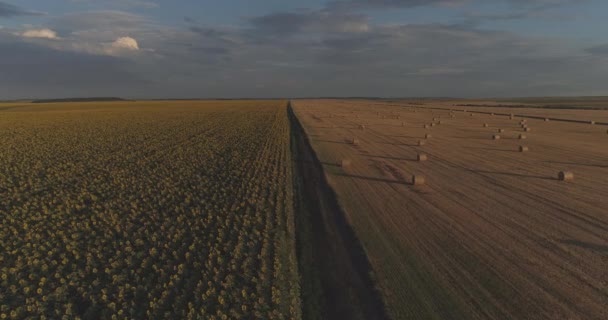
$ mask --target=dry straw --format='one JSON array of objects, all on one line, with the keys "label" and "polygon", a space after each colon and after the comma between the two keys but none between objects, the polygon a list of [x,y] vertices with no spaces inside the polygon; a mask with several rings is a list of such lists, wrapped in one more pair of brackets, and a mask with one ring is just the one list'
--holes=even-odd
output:
[{"label": "dry straw", "polygon": [[351,160],[349,159],[342,159],[340,163],[340,166],[344,168],[346,167],[350,167],[352,164]]},{"label": "dry straw", "polygon": [[426,181],[424,177],[417,175],[413,175],[412,178],[412,184],[416,186],[423,185],[427,182]]},{"label": "dry straw", "polygon": [[558,179],[562,181],[571,181],[574,179],[574,175],[572,172],[566,171],[560,171],[558,175]]}]

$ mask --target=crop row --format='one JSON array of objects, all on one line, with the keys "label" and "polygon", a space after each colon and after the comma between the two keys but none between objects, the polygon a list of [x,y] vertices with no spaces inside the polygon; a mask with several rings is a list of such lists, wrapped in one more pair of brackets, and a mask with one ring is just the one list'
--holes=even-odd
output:
[{"label": "crop row", "polygon": [[299,317],[299,294],[293,236],[293,221],[289,148],[289,126],[284,105],[277,102],[259,102],[255,105],[216,106],[204,104],[181,105],[174,108],[128,108],[124,110],[8,113],[0,122],[0,143],[5,147],[0,162],[0,265],[0,307],[0,316],[8,318],[36,317],[41,318],[203,318],[207,319],[252,318],[282,319]]}]

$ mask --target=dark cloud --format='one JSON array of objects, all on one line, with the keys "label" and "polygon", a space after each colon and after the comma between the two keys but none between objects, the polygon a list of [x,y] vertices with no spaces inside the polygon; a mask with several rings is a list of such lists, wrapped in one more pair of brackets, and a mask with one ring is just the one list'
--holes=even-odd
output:
[{"label": "dark cloud", "polygon": [[0,1],[0,18],[5,17],[9,17],[27,15],[40,15],[40,13],[32,12],[33,11],[28,11],[14,5],[4,2]]},{"label": "dark cloud", "polygon": [[594,55],[607,56],[608,56],[608,44],[604,44],[604,45],[595,46],[590,48],[585,49],[585,51]]},{"label": "dark cloud", "polygon": [[302,11],[275,13],[253,18],[249,21],[256,30],[254,31],[259,34],[282,36],[302,32],[313,32],[332,33],[364,31],[368,29],[368,18],[360,14],[338,13],[325,10],[300,10]]},{"label": "dark cloud", "polygon": [[[476,0],[337,0],[333,1],[330,1],[328,7],[335,8],[340,8],[344,9],[349,8],[366,9],[364,8],[399,7],[407,8],[425,6],[451,6],[453,7],[475,2]],[[479,2],[488,2],[505,3],[520,6],[545,7],[549,7],[588,2],[590,0],[499,0],[481,1],[477,0]]]},{"label": "dark cloud", "polygon": [[461,5],[469,0],[341,0],[337,1],[331,1],[327,7],[336,10],[343,10],[362,9],[373,8],[401,7],[408,8],[421,6],[442,5],[452,6]]},{"label": "dark cloud", "polygon": [[0,62],[0,96],[39,97],[78,96],[94,93],[111,95],[115,92],[123,94],[128,94],[127,90],[133,90],[146,83],[129,71],[130,67],[128,61],[108,56],[95,55],[83,53],[62,51],[31,43],[25,43],[16,38],[6,34],[0,34],[0,51],[2,55]]},{"label": "dark cloud", "polygon": [[100,32],[111,30],[119,30],[117,31],[131,30],[142,27],[147,21],[142,16],[120,11],[93,11],[91,12],[85,12],[69,14],[57,17],[52,20],[50,24],[51,28],[62,33],[72,33],[92,30]]},{"label": "dark cloud", "polygon": [[[140,16],[118,11],[89,12],[54,18],[48,26],[59,33],[60,39],[49,41],[42,39],[26,39],[16,36],[20,30],[0,30],[0,71],[0,97],[55,97],[81,95],[118,95],[126,97],[255,97],[344,96],[362,95],[373,96],[506,96],[523,95],[588,94],[605,90],[601,84],[608,82],[608,65],[604,64],[608,48],[600,46],[583,50],[570,41],[479,29],[477,23],[443,24],[374,24],[364,12],[326,7],[316,10],[299,10],[272,13],[246,19],[243,24],[230,26],[208,26],[189,18],[186,25],[172,27],[152,22]],[[142,49],[127,55],[109,56],[95,44],[108,42],[123,36],[134,37]],[[519,11],[482,14],[471,13],[462,17],[472,21],[521,19],[531,11],[522,1],[510,0]],[[451,4],[456,5],[462,1],[394,1],[353,0],[341,2],[383,7]],[[550,5],[558,2],[536,0],[536,4]]]}]

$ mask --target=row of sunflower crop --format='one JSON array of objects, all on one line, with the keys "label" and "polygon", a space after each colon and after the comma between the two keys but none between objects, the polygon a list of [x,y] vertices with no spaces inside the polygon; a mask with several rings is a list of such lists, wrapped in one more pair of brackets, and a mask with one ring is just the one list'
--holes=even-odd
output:
[{"label": "row of sunflower crop", "polygon": [[289,147],[289,125],[284,102],[212,103],[193,102],[188,104],[147,107],[143,105],[119,109],[113,108],[82,111],[24,112],[6,113],[0,120],[0,144],[7,146],[0,158],[0,268],[0,309],[1,318],[112,318],[121,319],[144,318],[225,319],[245,318],[296,319],[300,317],[299,291],[294,238],[291,161]]}]

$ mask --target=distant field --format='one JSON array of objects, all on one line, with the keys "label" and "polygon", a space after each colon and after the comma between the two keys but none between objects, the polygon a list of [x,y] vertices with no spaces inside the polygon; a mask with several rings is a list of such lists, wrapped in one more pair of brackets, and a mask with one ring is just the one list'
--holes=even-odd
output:
[{"label": "distant field", "polygon": [[290,130],[285,101],[211,101],[207,102],[135,102],[48,104],[0,104],[0,282],[0,313],[3,318],[59,319],[63,318],[196,319],[297,319],[300,313],[299,286],[295,248]]},{"label": "distant field", "polygon": [[[429,108],[451,108],[453,101],[405,101],[385,103],[374,101],[309,100],[294,102],[294,109],[306,132],[342,209],[361,242],[370,262],[373,276],[392,319],[606,319],[608,315],[608,259],[608,141],[607,126],[534,119],[526,119],[531,132],[524,132],[520,125],[521,117],[495,116]],[[608,120],[608,111],[579,111],[565,112],[546,109],[520,109],[517,114],[597,120]],[[559,171],[574,172],[574,181],[566,182],[557,180]],[[426,178],[426,185],[412,186],[412,175]],[[419,154],[427,155],[428,161],[416,161]],[[527,147],[529,152],[519,152],[519,146]],[[501,140],[493,140],[493,134],[500,134]],[[526,135],[527,139],[518,140],[520,134]]]},{"label": "distant field", "polygon": [[502,101],[514,103],[526,103],[550,107],[567,107],[578,108],[585,107],[608,108],[608,97],[597,96],[599,97],[561,97],[527,98],[504,99],[500,99],[497,101]]}]

